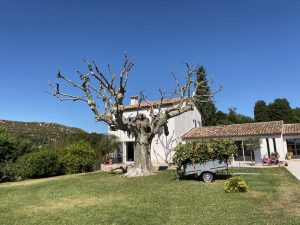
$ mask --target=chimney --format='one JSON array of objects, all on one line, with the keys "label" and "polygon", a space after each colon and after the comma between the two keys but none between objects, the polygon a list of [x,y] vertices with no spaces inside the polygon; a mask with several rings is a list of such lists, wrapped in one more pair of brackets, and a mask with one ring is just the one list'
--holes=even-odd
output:
[{"label": "chimney", "polygon": [[131,96],[130,99],[131,97],[130,104],[131,105],[139,104],[138,103],[138,96]]}]

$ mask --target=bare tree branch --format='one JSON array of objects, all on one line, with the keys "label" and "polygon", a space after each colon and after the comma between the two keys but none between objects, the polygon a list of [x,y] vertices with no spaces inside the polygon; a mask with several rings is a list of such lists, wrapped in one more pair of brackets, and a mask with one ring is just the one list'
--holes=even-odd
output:
[{"label": "bare tree branch", "polygon": [[[95,62],[84,60],[89,72],[85,74],[77,70],[80,80],[78,83],[73,81],[59,71],[57,74],[57,78],[80,90],[84,94],[79,96],[62,92],[59,84],[49,82],[50,87],[53,88],[53,93],[49,93],[62,101],[67,100],[78,101],[82,101],[86,103],[92,111],[97,121],[101,121],[107,123],[111,130],[122,130],[134,135],[136,145],[135,160],[135,164],[132,175],[142,174],[143,175],[150,173],[149,159],[150,157],[150,145],[155,135],[159,133],[160,129],[163,128],[166,136],[169,136],[168,123],[169,119],[180,115],[186,112],[193,110],[195,106],[194,102],[206,102],[211,100],[217,92],[206,94],[195,91],[207,88],[207,84],[201,82],[197,82],[196,76],[199,66],[195,67],[189,64],[184,62],[186,69],[186,75],[184,84],[182,86],[174,74],[172,74],[175,81],[175,87],[173,91],[169,92],[159,89],[160,99],[154,103],[149,101],[145,93],[141,91],[137,105],[134,120],[129,116],[124,117],[125,108],[123,103],[129,74],[135,63],[134,59],[129,60],[126,54],[124,54],[124,63],[119,74],[119,80],[117,80],[116,74],[108,63],[108,76],[105,76]],[[165,105],[166,99],[169,97],[177,96],[178,98]],[[145,107],[149,111],[150,119],[141,109]],[[100,108],[104,108],[103,112]]]}]

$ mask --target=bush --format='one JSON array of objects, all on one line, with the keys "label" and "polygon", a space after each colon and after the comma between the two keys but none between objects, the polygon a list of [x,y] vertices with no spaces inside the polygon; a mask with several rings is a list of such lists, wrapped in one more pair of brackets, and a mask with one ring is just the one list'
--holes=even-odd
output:
[{"label": "bush", "polygon": [[231,177],[225,181],[224,186],[225,192],[229,192],[227,193],[234,192],[247,192],[248,187],[247,186],[245,180],[240,177]]},{"label": "bush", "polygon": [[237,151],[237,147],[233,140],[227,139],[201,139],[195,141],[189,142],[185,144],[180,144],[174,148],[175,155],[174,153],[173,161],[177,164],[178,168],[187,163],[194,162],[201,162],[213,159],[217,159],[219,160],[228,162],[228,161]]},{"label": "bush", "polygon": [[67,149],[67,153],[63,160],[63,164],[66,171],[66,173],[74,173],[89,172],[93,170],[96,154],[94,149],[92,148],[90,144],[84,141],[80,141],[70,145]]},{"label": "bush", "polygon": [[26,139],[20,138],[16,138],[14,137],[2,130],[0,130],[0,163],[6,162],[9,161],[15,162],[20,156],[37,150],[37,147],[30,141]]},{"label": "bush", "polygon": [[17,167],[19,175],[23,178],[37,178],[54,176],[58,174],[59,172],[59,163],[58,156],[56,153],[49,151],[45,150],[43,151],[34,152],[21,156],[17,161]]},{"label": "bush", "polygon": [[3,182],[14,181],[18,179],[17,171],[15,165],[13,163],[9,162],[5,162],[5,163],[0,164],[0,182]]}]

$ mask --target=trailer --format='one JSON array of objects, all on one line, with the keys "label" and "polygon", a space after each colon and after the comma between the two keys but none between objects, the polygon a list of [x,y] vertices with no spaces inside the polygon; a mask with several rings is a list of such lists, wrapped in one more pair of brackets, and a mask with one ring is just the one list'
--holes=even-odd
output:
[{"label": "trailer", "polygon": [[218,160],[208,160],[208,161],[193,163],[187,163],[183,165],[183,170],[184,168],[183,175],[186,176],[193,175],[200,178],[205,182],[211,182],[214,180],[216,172],[219,170],[223,170],[228,168],[228,166],[227,162]]}]

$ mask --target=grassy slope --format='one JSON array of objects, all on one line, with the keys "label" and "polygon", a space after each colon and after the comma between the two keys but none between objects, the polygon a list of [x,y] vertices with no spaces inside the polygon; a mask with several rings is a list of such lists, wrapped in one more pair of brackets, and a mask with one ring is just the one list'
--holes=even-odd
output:
[{"label": "grassy slope", "polygon": [[78,128],[70,127],[63,125],[54,123],[38,122],[26,122],[16,121],[4,120],[0,120],[0,129],[5,129],[7,132],[18,135],[24,134],[25,135],[27,134],[32,135],[59,134],[71,134],[86,133],[86,132]]},{"label": "grassy slope", "polygon": [[0,224],[107,224],[127,224],[131,225],[152,224],[300,224],[300,183],[283,168],[261,169],[262,175],[250,176],[244,176],[250,188],[249,193],[223,193],[223,179],[210,184],[192,180],[175,180],[171,171],[160,172],[155,176],[139,178],[122,178],[117,174],[101,172],[82,175],[74,175],[52,178],[26,181],[8,184],[0,184]]},{"label": "grassy slope", "polygon": [[[18,121],[0,120],[0,130],[4,130],[13,136],[25,138],[30,140],[39,145],[43,145],[51,143],[55,140],[63,139],[71,137],[71,138],[76,137],[85,137],[88,133],[83,130],[78,128],[70,127],[59,124],[54,123],[38,122],[22,122]],[[68,143],[71,141],[67,142]]]}]

